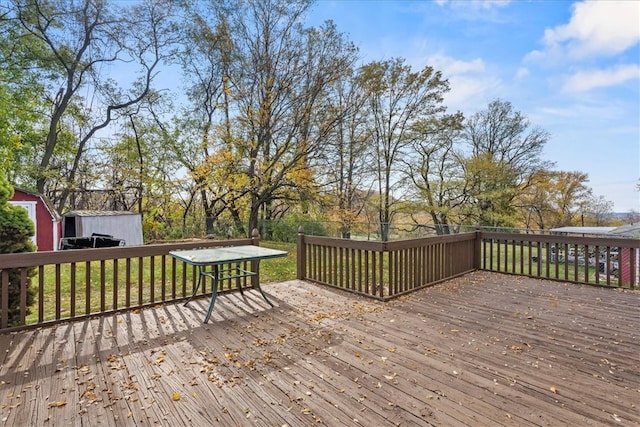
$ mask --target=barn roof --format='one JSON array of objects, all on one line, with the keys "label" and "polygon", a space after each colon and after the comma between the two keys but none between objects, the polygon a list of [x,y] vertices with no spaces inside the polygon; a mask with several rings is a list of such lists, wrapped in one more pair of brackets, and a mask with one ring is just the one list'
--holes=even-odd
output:
[{"label": "barn roof", "polygon": [[51,216],[53,220],[58,222],[61,221],[61,217],[53,206],[52,202],[45,196],[39,193],[31,191],[18,187],[14,187],[14,192],[20,192],[39,198],[42,202]]}]

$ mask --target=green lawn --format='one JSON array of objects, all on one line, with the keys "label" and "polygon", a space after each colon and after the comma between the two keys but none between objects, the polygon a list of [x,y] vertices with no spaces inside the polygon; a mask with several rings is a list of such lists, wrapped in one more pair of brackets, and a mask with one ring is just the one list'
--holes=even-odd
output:
[{"label": "green lawn", "polygon": [[297,275],[297,247],[295,242],[283,242],[261,241],[259,245],[269,248],[287,251],[288,255],[285,257],[271,259],[260,264],[260,280],[262,283],[281,282],[295,279]]},{"label": "green lawn", "polygon": [[[142,258],[140,265],[138,259],[131,260],[130,271],[130,285],[129,295],[125,294],[126,270],[126,260],[118,260],[117,269],[118,273],[117,282],[119,286],[114,287],[114,261],[105,261],[105,268],[101,269],[101,262],[79,263],[75,266],[75,278],[76,288],[72,289],[72,272],[71,265],[62,265],[57,271],[54,265],[44,267],[44,289],[43,296],[44,320],[53,320],[56,316],[56,283],[60,284],[59,295],[60,293],[59,309],[61,318],[69,317],[73,312],[75,316],[113,309],[116,300],[115,307],[122,308],[128,305],[137,305],[138,302],[159,301],[172,298],[174,292],[178,295],[182,295],[183,285],[179,284],[179,288],[174,290],[170,286],[162,284],[163,267],[161,257],[150,258]],[[287,251],[287,257],[271,259],[260,264],[260,279],[262,283],[272,283],[296,279],[296,243],[289,243],[262,241],[260,246]],[[171,283],[170,276],[175,274],[181,284],[184,265],[178,262],[174,273],[168,259],[164,269],[167,276],[165,283]],[[188,295],[193,291],[194,275],[195,270],[188,266],[184,292]],[[37,323],[39,301],[36,295],[36,299],[26,323]],[[87,300],[87,288],[83,285],[87,280],[87,267],[89,271],[88,303]],[[37,287],[39,281],[37,275],[32,282],[32,287]],[[103,270],[105,277],[100,277]],[[155,286],[149,286],[153,282]]]}]

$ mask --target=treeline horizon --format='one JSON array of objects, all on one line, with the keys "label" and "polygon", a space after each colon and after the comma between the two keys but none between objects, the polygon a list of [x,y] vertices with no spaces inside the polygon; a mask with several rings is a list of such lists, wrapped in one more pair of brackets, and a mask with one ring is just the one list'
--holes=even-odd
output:
[{"label": "treeline horizon", "polygon": [[430,224],[439,235],[456,232],[463,225],[541,229],[572,225],[610,225],[613,203],[592,192],[585,172],[556,170],[553,163],[542,159],[542,150],[551,137],[507,100],[495,99],[478,112],[448,111],[444,97],[451,88],[446,76],[428,64],[416,71],[402,57],[363,63],[356,47],[330,20],[317,27],[305,26],[305,17],[314,2],[279,0],[106,2],[98,0],[8,0],[0,3],[0,137],[0,167],[14,185],[46,195],[59,213],[80,209],[127,210],[142,213],[146,238],[155,239],[214,234],[230,226],[236,234],[247,235],[261,224],[284,219],[337,223],[341,237],[349,237],[360,222],[378,223],[380,238],[387,240],[393,223]]}]

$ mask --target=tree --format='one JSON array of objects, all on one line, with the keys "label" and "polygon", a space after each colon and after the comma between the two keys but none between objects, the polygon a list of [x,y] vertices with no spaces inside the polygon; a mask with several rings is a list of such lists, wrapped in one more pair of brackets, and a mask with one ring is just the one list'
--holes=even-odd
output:
[{"label": "tree", "polygon": [[[49,101],[50,111],[40,113],[46,114],[46,138],[38,153],[38,169],[34,180],[38,191],[49,196],[55,203],[59,211],[63,210],[75,183],[76,175],[89,144],[96,132],[107,127],[118,113],[142,101],[150,92],[151,82],[177,32],[171,20],[170,2],[154,1],[139,3],[120,9],[100,0],[84,0],[77,3],[60,0],[11,0],[8,9],[6,22],[25,44],[26,48],[19,51],[32,61],[41,75],[46,77],[46,89],[50,94],[43,93],[40,97]],[[141,73],[130,85],[129,93],[123,92],[106,74],[119,65],[132,74]],[[134,63],[138,66],[137,70],[131,68]],[[55,183],[54,178],[64,180]]]},{"label": "tree", "polygon": [[249,230],[257,227],[260,216],[267,221],[273,214],[273,203],[277,201],[294,201],[305,195],[314,182],[313,161],[323,147],[324,140],[342,119],[344,112],[334,108],[330,96],[332,85],[341,78],[344,72],[350,70],[355,60],[355,50],[329,21],[318,28],[303,28],[301,24],[311,2],[304,0],[249,0],[237,8],[232,21],[240,62],[238,69],[242,74],[235,80],[236,88],[235,97],[238,114],[234,129],[235,159],[242,166],[247,178],[247,191],[249,199]]},{"label": "tree", "polygon": [[26,52],[32,49],[38,50],[38,40],[19,42],[20,38],[16,29],[11,26],[4,11],[4,7],[0,4],[0,63],[0,168],[4,168],[14,180],[18,180],[32,169],[33,150],[36,143],[44,138],[41,129],[41,117],[39,113],[44,109],[45,102],[40,96],[43,90],[41,81],[43,77],[32,71],[33,65]]},{"label": "tree", "polygon": [[[234,161],[227,162],[232,152],[231,115],[231,100],[233,93],[234,69],[238,64],[224,3],[210,5],[195,3],[186,7],[185,34],[190,42],[183,45],[182,51],[178,58],[187,82],[187,96],[189,107],[185,109],[182,120],[177,121],[187,134],[188,138],[180,137],[181,143],[176,147],[180,152],[178,159],[189,171],[190,175],[194,180],[205,215],[205,226],[206,234],[215,234],[219,217],[238,198],[244,195],[243,191],[233,191],[240,186],[240,182],[232,179],[219,181],[222,174],[231,179]],[[236,227],[242,227],[242,223],[237,223]]]},{"label": "tree", "polygon": [[[27,211],[21,207],[7,203],[14,193],[13,187],[8,183],[4,170],[0,169],[0,253],[5,254],[12,253],[35,252],[35,246],[30,237],[36,232],[33,222],[29,219]],[[17,325],[23,321],[20,311],[21,297],[21,285],[22,275],[20,270],[11,268],[8,272],[9,285],[8,290],[8,319],[9,325]],[[34,303],[35,291],[31,287],[31,278],[35,273],[35,268],[25,269],[26,289],[25,297],[27,309],[25,315],[30,312],[29,307]],[[0,301],[4,298],[0,287]]]},{"label": "tree", "polygon": [[583,225],[583,217],[587,208],[593,201],[592,191],[586,184],[589,180],[587,174],[580,172],[551,171],[546,169],[542,169],[533,174],[527,183],[518,190],[514,202],[522,217],[526,228],[548,229],[562,226]]},{"label": "tree", "polygon": [[[438,235],[451,233],[453,225],[463,223],[465,219],[460,216],[460,210],[465,202],[465,183],[457,145],[462,127],[463,117],[461,113],[446,115],[440,118],[431,118],[418,121],[412,128],[415,156],[410,157],[405,163],[407,167],[407,178],[416,190],[414,196],[418,204],[413,211],[419,212],[426,210],[431,218],[435,230]],[[421,222],[417,221],[417,226],[422,226]]]},{"label": "tree", "polygon": [[336,108],[345,112],[344,117],[328,137],[322,161],[333,166],[326,168],[326,172],[321,178],[328,189],[328,204],[331,208],[330,217],[338,221],[342,238],[350,238],[352,229],[357,221],[365,206],[365,201],[370,191],[371,173],[370,162],[373,157],[373,153],[369,143],[371,131],[367,121],[367,115],[364,108],[366,101],[365,93],[350,74],[334,85]]},{"label": "tree", "polygon": [[375,148],[374,167],[379,194],[378,215],[382,240],[388,240],[390,225],[396,212],[397,203],[401,198],[399,192],[401,180],[400,159],[409,155],[411,145],[410,130],[416,121],[434,117],[444,112],[443,96],[449,89],[448,81],[442,79],[441,73],[428,66],[418,72],[414,72],[401,58],[387,61],[373,62],[360,68],[358,79],[366,93],[372,129],[371,142]]},{"label": "tree", "polygon": [[541,169],[548,168],[550,164],[542,160],[541,155],[544,144],[549,140],[549,134],[540,128],[532,127],[526,116],[514,110],[511,103],[497,99],[491,102],[486,109],[475,114],[467,119],[463,136],[469,149],[465,165],[468,195],[471,206],[469,213],[480,226],[513,226],[515,222],[513,200],[517,194],[527,186],[531,176]]},{"label": "tree", "polygon": [[613,202],[606,200],[604,196],[599,196],[597,197],[592,195],[586,203],[581,206],[583,210],[581,216],[582,225],[601,226],[605,226],[609,224],[611,220],[613,206]]}]

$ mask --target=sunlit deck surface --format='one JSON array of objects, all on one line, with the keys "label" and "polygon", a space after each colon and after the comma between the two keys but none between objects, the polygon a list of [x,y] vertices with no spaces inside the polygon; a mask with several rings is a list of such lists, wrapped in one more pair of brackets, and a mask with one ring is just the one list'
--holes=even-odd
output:
[{"label": "sunlit deck surface", "polygon": [[269,307],[256,291],[220,295],[210,324],[202,324],[208,300],[192,301],[188,307],[175,304],[0,336],[0,412],[3,426],[187,425],[336,426],[486,425],[537,426],[640,425],[640,292],[606,289],[478,272],[384,303],[308,283],[294,281],[263,286],[276,307]]}]

